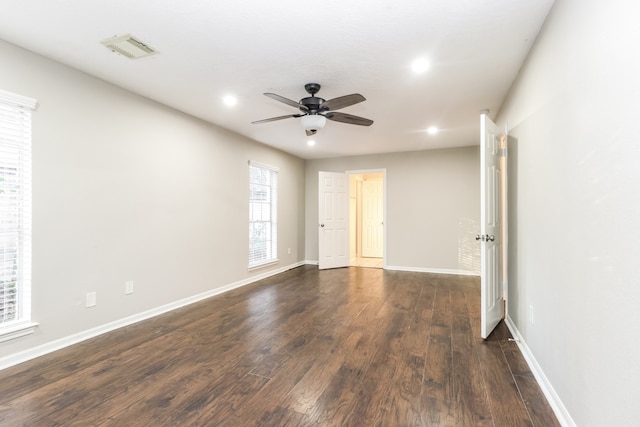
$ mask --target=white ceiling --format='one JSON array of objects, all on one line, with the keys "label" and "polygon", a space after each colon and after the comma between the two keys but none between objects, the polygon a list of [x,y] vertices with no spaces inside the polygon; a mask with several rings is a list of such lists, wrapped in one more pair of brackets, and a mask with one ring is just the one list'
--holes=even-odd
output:
[{"label": "white ceiling", "polygon": [[[306,159],[477,145],[480,110],[487,109],[496,114],[554,0],[326,0],[311,2],[299,0],[152,0],[57,0],[2,0],[0,19],[0,38],[192,115]],[[370,128],[329,121],[315,136],[316,146],[308,147],[305,133],[295,118],[251,126],[252,121],[298,112],[293,108],[264,96],[263,92],[273,92],[296,101],[307,95],[303,86],[311,81],[323,85],[318,95],[326,99],[353,93],[363,94],[368,100],[340,111],[375,120]],[[134,61],[110,52],[99,41],[129,32],[161,53]],[[410,63],[417,57],[427,57],[431,65],[426,73],[414,74]],[[233,108],[225,107],[221,97],[234,93],[239,103]],[[434,136],[424,131],[431,125],[442,129]]]}]

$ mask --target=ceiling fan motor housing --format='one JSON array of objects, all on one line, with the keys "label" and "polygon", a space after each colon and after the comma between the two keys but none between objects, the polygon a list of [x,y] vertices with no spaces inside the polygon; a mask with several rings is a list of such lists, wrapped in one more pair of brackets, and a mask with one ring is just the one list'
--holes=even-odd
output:
[{"label": "ceiling fan motor housing", "polygon": [[316,114],[321,111],[321,106],[325,101],[324,99],[318,97],[313,96],[304,98],[300,101],[301,106],[300,110],[304,112],[309,112],[309,114]]}]

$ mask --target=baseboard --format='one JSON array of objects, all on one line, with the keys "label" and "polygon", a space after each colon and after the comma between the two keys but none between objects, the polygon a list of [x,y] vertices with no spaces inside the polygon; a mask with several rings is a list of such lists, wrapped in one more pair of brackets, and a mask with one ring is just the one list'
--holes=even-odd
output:
[{"label": "baseboard", "polygon": [[10,355],[0,358],[0,370],[19,364],[95,337],[114,330],[148,319],[229,291],[258,281],[306,264],[306,262],[302,261],[278,269],[272,270],[199,294],[164,305],[121,319],[62,338]]},{"label": "baseboard", "polygon": [[384,268],[388,270],[400,271],[415,272],[420,272],[441,274],[460,275],[475,276],[479,276],[481,273],[472,271],[464,270],[444,269],[430,268],[409,267],[399,266],[392,266],[386,265]]},{"label": "baseboard", "polygon": [[[386,270],[400,271],[415,272],[420,272],[442,274],[459,275],[476,276],[480,276],[480,272],[476,272],[463,270],[441,269],[429,268],[407,267],[401,266],[393,266],[385,265],[382,267]],[[312,265],[318,265],[319,261],[307,260],[306,259],[305,264]]]},{"label": "baseboard", "polygon": [[541,368],[523,338],[512,319],[508,315],[504,321],[514,337],[521,352],[554,412],[561,425],[565,427],[576,427],[576,424]]}]

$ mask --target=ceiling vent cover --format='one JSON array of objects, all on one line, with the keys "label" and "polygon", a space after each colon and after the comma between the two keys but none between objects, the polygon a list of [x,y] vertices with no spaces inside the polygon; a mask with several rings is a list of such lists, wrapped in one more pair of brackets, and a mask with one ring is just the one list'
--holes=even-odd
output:
[{"label": "ceiling vent cover", "polygon": [[101,43],[114,52],[118,53],[130,59],[134,59],[150,55],[157,53],[158,52],[145,43],[129,34],[104,40]]}]

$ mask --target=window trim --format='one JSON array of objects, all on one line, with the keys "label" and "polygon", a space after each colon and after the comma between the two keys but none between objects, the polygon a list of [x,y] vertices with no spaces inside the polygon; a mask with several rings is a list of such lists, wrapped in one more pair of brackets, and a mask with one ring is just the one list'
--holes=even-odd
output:
[{"label": "window trim", "polygon": [[277,234],[278,229],[277,224],[278,197],[277,184],[278,182],[279,168],[274,166],[250,160],[249,161],[249,197],[248,201],[249,213],[249,225],[251,225],[251,205],[252,201],[251,196],[251,167],[255,167],[267,170],[275,173],[275,195],[271,196],[270,204],[272,211],[272,218],[276,219],[269,221],[273,228],[275,225],[275,237],[271,238],[273,247],[271,248],[272,258],[267,259],[252,263],[251,260],[251,234],[249,234],[249,244],[248,248],[249,252],[248,257],[248,270],[251,271],[279,263],[278,255]]},{"label": "window trim", "polygon": [[31,321],[31,308],[32,304],[31,291],[31,251],[32,237],[31,230],[32,212],[31,207],[32,191],[31,187],[32,177],[31,164],[32,166],[32,141],[31,134],[32,130],[31,117],[31,111],[35,110],[38,102],[32,98],[6,91],[0,89],[0,102],[14,109],[21,109],[29,112],[29,122],[28,137],[24,138],[21,142],[28,145],[28,157],[26,163],[27,174],[29,172],[28,181],[28,192],[23,199],[23,204],[29,206],[23,212],[21,219],[26,225],[21,228],[29,230],[23,236],[23,246],[27,246],[26,262],[26,266],[20,266],[19,270],[29,270],[20,274],[20,285],[22,301],[20,303],[20,318],[1,324],[0,325],[0,342],[6,341],[27,335],[32,334],[39,323]]}]

